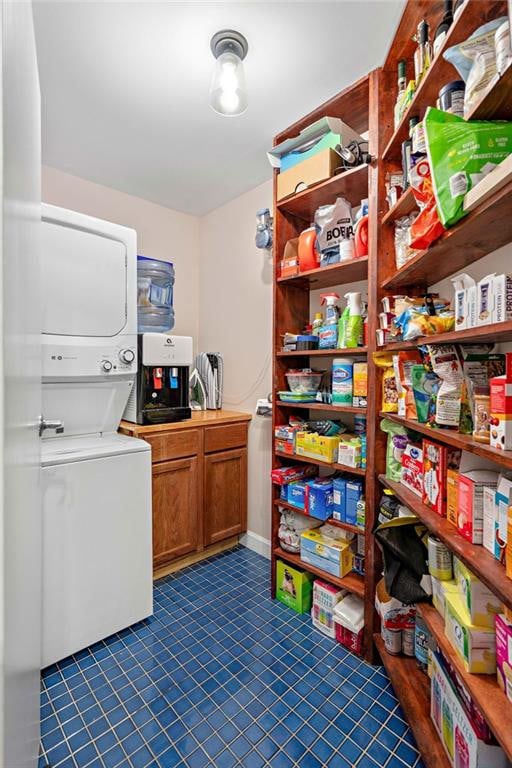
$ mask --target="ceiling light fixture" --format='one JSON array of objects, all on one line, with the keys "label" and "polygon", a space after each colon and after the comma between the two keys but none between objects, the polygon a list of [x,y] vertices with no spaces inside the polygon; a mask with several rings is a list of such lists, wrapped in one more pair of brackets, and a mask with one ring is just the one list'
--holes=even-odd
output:
[{"label": "ceiling light fixture", "polygon": [[215,67],[210,88],[210,104],[215,111],[226,116],[236,116],[242,114],[247,108],[247,95],[245,85],[245,76],[242,62],[248,52],[248,43],[243,35],[233,30],[223,30],[218,32],[212,37],[210,46],[216,61]]}]

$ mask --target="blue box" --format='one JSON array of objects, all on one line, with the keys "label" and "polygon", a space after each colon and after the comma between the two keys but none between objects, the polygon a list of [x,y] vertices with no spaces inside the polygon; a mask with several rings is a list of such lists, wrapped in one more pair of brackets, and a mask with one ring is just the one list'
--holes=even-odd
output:
[{"label": "blue box", "polygon": [[305,502],[305,508],[306,514],[317,519],[324,521],[331,517],[333,512],[333,482],[329,479],[318,478],[306,483]]},{"label": "blue box", "polygon": [[346,491],[347,479],[344,477],[335,477],[333,480],[333,518],[342,522],[346,522]]},{"label": "blue box", "polygon": [[305,496],[306,484],[300,481],[295,482],[287,484],[287,499],[288,503],[298,508],[303,510],[305,506]]},{"label": "blue box", "polygon": [[361,481],[357,480],[349,480],[346,484],[346,522],[353,525],[357,525],[357,503],[362,498],[363,492],[363,485]]}]

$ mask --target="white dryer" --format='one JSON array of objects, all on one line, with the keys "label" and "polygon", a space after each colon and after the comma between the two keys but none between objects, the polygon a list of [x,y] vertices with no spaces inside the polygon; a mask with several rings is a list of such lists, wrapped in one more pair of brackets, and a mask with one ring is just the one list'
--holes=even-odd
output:
[{"label": "white dryer", "polygon": [[43,668],[152,614],[151,447],[145,442],[117,434],[118,425],[133,386],[137,366],[136,305],[136,235],[133,230],[70,211],[43,204],[42,292],[43,308],[43,359],[42,382],[43,398],[42,443],[43,525]]}]

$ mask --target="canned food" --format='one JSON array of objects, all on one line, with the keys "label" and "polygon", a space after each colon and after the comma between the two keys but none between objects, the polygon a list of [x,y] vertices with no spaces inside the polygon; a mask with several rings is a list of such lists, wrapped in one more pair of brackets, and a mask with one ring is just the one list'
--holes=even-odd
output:
[{"label": "canned food", "polygon": [[453,575],[453,565],[452,554],[444,544],[433,535],[428,535],[428,549],[429,571],[431,575],[440,580],[446,581],[451,579]]},{"label": "canned food", "polygon": [[402,648],[402,631],[398,629],[389,629],[382,624],[381,631],[381,635],[387,652],[392,655],[400,655]]},{"label": "canned food", "polygon": [[402,629],[402,651],[405,656],[415,657],[415,634],[414,627],[409,628]]}]

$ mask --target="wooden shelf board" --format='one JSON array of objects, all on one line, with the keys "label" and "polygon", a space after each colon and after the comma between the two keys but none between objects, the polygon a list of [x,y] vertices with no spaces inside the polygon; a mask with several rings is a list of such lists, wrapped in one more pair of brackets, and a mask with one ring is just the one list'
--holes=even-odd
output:
[{"label": "wooden shelf board", "polygon": [[385,475],[379,475],[379,481],[386,487],[393,491],[403,504],[410,508],[429,530],[433,533],[483,581],[492,592],[496,594],[503,603],[512,608],[512,581],[506,575],[504,566],[500,563],[481,545],[473,545],[462,536],[458,532],[454,525],[422,503],[419,497],[400,483],[389,480]]},{"label": "wooden shelf board", "polygon": [[361,356],[367,354],[367,347],[357,347],[355,348],[323,349],[291,351],[282,351],[276,353],[276,357],[281,358],[308,357],[326,357],[349,356]]},{"label": "wooden shelf board", "polygon": [[505,451],[493,448],[489,445],[475,441],[472,436],[461,434],[457,431],[446,429],[436,429],[413,420],[409,420],[394,414],[380,412],[381,418],[388,418],[408,428],[439,442],[449,445],[455,448],[467,451],[487,459],[507,469],[512,469],[512,451]]},{"label": "wooden shelf board", "polygon": [[378,349],[392,352],[398,350],[402,350],[413,349],[418,346],[424,344],[465,343],[472,344],[478,342],[499,342],[512,341],[512,321],[505,322],[445,333],[428,336],[423,336],[411,342],[403,342],[389,343]]},{"label": "wooden shelf board", "polygon": [[287,408],[297,408],[330,412],[333,413],[353,413],[366,415],[366,408],[332,404],[316,403],[317,402],[309,403],[290,403],[276,400],[276,406]]},{"label": "wooden shelf board", "polygon": [[382,159],[399,161],[401,157],[401,145],[403,141],[409,138],[409,121],[411,117],[416,116],[423,118],[427,107],[435,105],[441,85],[447,82],[457,79],[459,76],[455,68],[443,58],[443,52],[452,46],[466,39],[475,29],[478,24],[482,24],[491,18],[496,18],[507,13],[505,2],[496,2],[493,8],[487,13],[482,14],[479,20],[475,22],[475,8],[473,2],[466,2],[462,7],[458,16],[449,29],[443,44],[441,48],[433,59],[426,75],[422,78],[410,104],[404,113],[401,120],[382,153]]},{"label": "wooden shelf board", "polygon": [[305,221],[309,225],[314,219],[315,210],[321,205],[334,203],[337,197],[342,196],[346,198],[355,206],[359,205],[362,198],[368,197],[368,165],[361,165],[338,174],[316,185],[278,202],[277,206],[278,210],[295,216]]},{"label": "wooden shelf board", "polygon": [[368,276],[368,256],[337,263],[321,268],[302,272],[292,277],[281,277],[276,280],[280,284],[288,284],[296,286],[301,286],[307,289],[312,290],[330,287],[341,284],[346,284],[358,281],[366,280]]},{"label": "wooden shelf board", "polygon": [[374,641],[399,701],[413,733],[424,764],[428,768],[450,768],[451,765],[430,716],[430,681],[427,675],[420,670],[414,658],[389,655],[385,649],[383,641],[380,635],[374,634]]},{"label": "wooden shelf board", "polygon": [[406,191],[402,194],[395,204],[383,215],[381,224],[384,224],[389,222],[393,222],[399,218],[408,214],[418,208],[411,187],[408,187]]},{"label": "wooden shelf board", "polygon": [[512,759],[512,729],[510,725],[512,721],[512,704],[498,686],[496,675],[474,674],[467,672],[462,663],[459,656],[445,635],[443,619],[434,607],[428,604],[418,604],[418,609],[433,636],[444,655],[456,670],[464,685],[483,714],[495,736],[509,758]]},{"label": "wooden shelf board", "polygon": [[311,464],[331,470],[336,471],[342,471],[364,477],[367,474],[365,469],[351,467],[336,463],[328,463],[294,454],[292,456],[275,451],[275,455],[280,458],[292,461],[298,461]]},{"label": "wooden shelf board", "polygon": [[291,553],[287,552],[280,547],[273,548],[273,554],[277,557],[287,562],[311,573],[330,583],[346,590],[363,598],[365,589],[364,586],[364,578],[358,574],[352,572],[343,577],[336,577],[322,570],[303,561],[298,554]]},{"label": "wooden shelf board", "polygon": [[[365,533],[365,529],[361,527],[336,520],[333,518],[328,518],[325,523],[342,529],[354,534],[361,535]],[[277,499],[273,502],[276,508],[279,507],[302,514],[307,517],[302,509],[289,503],[279,499]]]},{"label": "wooden shelf board", "polygon": [[453,227],[449,229],[427,250],[422,251],[388,278],[382,282],[381,286],[385,291],[407,286],[420,287],[428,286],[462,270],[489,253],[512,241],[512,183],[509,182],[486,199]]},{"label": "wooden shelf board", "polygon": [[512,61],[503,74],[494,80],[487,91],[476,105],[472,109],[467,118],[469,120],[512,120]]}]

